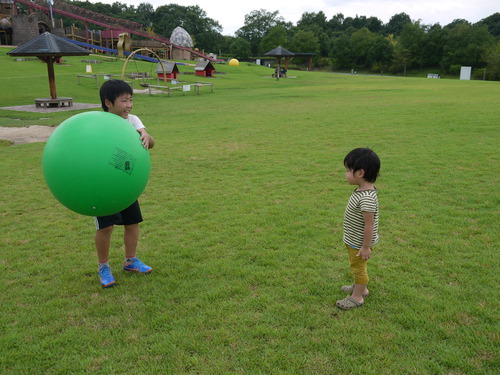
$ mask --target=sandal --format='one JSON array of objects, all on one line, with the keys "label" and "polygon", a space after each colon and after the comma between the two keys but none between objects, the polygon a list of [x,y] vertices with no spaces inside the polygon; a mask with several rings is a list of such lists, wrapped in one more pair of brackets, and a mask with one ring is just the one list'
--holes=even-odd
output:
[{"label": "sandal", "polygon": [[[354,289],[354,285],[345,285],[341,287],[341,291],[348,294],[352,294],[352,293]],[[363,297],[365,297],[369,296],[369,293],[365,294],[362,294]]]},{"label": "sandal", "polygon": [[348,296],[344,299],[336,301],[336,303],[337,307],[344,310],[348,310],[353,309],[359,307],[360,307],[365,303],[359,302],[352,297]]}]

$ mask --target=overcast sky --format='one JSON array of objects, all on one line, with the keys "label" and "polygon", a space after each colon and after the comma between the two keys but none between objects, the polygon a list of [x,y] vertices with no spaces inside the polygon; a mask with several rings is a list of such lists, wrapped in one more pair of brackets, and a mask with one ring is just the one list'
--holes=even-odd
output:
[{"label": "overcast sky", "polygon": [[439,23],[444,26],[456,19],[464,19],[470,22],[474,23],[495,13],[500,11],[500,0],[400,0],[396,1],[390,0],[308,0],[304,1],[278,0],[252,0],[246,1],[208,0],[89,0],[94,2],[112,3],[116,1],[127,4],[137,6],[141,3],[151,3],[155,9],[159,6],[169,4],[176,4],[184,6],[192,6],[197,5],[206,12],[207,17],[219,22],[223,28],[223,35],[234,35],[235,31],[244,25],[244,17],[252,11],[263,9],[269,12],[279,11],[279,15],[289,22],[296,24],[304,12],[316,12],[323,11],[328,19],[341,12],[345,17],[356,17],[356,15],[369,17],[373,16],[379,18],[383,23],[387,23],[393,15],[404,12],[410,16],[413,21],[419,20],[424,24],[432,24]]}]

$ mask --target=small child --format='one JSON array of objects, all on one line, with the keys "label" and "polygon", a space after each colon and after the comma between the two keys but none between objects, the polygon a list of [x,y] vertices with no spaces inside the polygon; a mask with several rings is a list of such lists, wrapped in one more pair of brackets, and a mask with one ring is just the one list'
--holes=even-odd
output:
[{"label": "small child", "polygon": [[[96,230],[95,241],[99,264],[98,271],[102,287],[109,287],[115,284],[115,280],[111,272],[108,262],[111,235],[115,225],[124,225],[124,233],[125,259],[123,267],[125,271],[142,273],[145,274],[150,272],[154,269],[146,265],[136,257],[136,252],[139,235],[139,223],[143,221],[142,215],[138,201],[135,201],[132,205],[118,213],[109,216],[95,217]],[[108,80],[101,86],[100,95],[103,110],[117,115],[127,120],[140,134],[140,140],[143,146],[147,149],[153,148],[155,142],[152,136],[148,134],[145,127],[141,121],[137,116],[130,114],[133,104],[132,98],[133,92],[132,88],[125,82],[121,80]]]},{"label": "small child", "polygon": [[337,307],[347,310],[359,307],[364,304],[364,298],[370,295],[367,286],[369,279],[367,271],[367,262],[371,255],[374,247],[377,243],[379,238],[378,234],[379,214],[377,191],[374,185],[380,169],[380,160],[376,153],[368,148],[356,148],[347,154],[343,161],[346,168],[346,179],[352,185],[357,185],[348,202],[344,217],[344,231],[343,240],[347,248],[350,266],[354,276],[354,284],[342,286],[340,290],[351,295],[336,302]]}]

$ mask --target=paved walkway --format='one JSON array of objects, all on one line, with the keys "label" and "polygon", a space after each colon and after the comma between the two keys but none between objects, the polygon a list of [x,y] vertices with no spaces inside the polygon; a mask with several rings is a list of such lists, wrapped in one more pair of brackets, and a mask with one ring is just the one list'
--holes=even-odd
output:
[{"label": "paved walkway", "polygon": [[[57,127],[42,126],[35,125],[27,127],[0,127],[0,140],[7,140],[16,145],[20,144],[38,142],[46,142],[49,137],[56,128]],[[75,103],[70,107],[55,107],[43,108],[37,107],[34,103],[29,105],[5,107],[0,107],[0,109],[7,110],[32,112],[41,113],[49,113],[65,111],[72,111],[86,109],[101,108],[101,104],[83,103]]]},{"label": "paved walkway", "polygon": [[75,103],[70,107],[61,107],[37,108],[34,103],[29,105],[16,106],[6,107],[0,107],[0,109],[6,110],[21,111],[35,112],[42,113],[50,113],[64,111],[72,111],[77,110],[97,108],[101,108],[101,104],[83,103]]}]

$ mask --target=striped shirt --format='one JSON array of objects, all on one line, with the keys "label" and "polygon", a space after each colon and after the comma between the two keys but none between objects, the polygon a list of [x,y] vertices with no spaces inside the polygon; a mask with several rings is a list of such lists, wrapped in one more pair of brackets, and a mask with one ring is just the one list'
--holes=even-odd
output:
[{"label": "striped shirt", "polygon": [[370,247],[376,245],[379,239],[378,233],[379,217],[379,212],[377,190],[370,190],[354,191],[350,198],[346,207],[344,218],[344,231],[343,240],[345,244],[357,249],[361,248],[363,244],[364,232],[364,223],[363,212],[374,212],[374,222],[373,233]]}]

